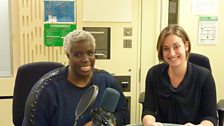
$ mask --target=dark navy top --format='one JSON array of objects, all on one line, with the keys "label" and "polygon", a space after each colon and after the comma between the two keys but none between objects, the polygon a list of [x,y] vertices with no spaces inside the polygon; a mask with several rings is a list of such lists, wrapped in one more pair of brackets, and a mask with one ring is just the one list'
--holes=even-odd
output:
[{"label": "dark navy top", "polygon": [[[23,126],[73,126],[75,119],[75,111],[78,104],[83,93],[87,90],[89,86],[93,85],[97,85],[99,88],[99,92],[95,103],[92,108],[96,108],[100,107],[102,97],[105,90],[108,87],[114,88],[120,92],[120,96],[114,115],[115,115],[117,126],[122,125],[130,123],[130,117],[127,103],[120,87],[116,79],[107,72],[102,70],[94,70],[92,79],[88,86],[83,88],[78,87],[74,85],[67,80],[68,72],[68,66],[62,68],[56,69],[50,72],[45,75],[36,83],[31,92],[26,103],[25,113],[23,122]],[[78,120],[77,126],[83,126],[86,122],[91,121],[90,110],[88,110],[83,117]]]},{"label": "dark navy top", "polygon": [[155,66],[149,69],[146,79],[146,88],[145,101],[143,107],[142,118],[146,115],[153,115],[156,119],[156,121],[164,123],[173,123],[184,124],[188,122],[195,124],[199,124],[203,120],[209,120],[216,126],[217,122],[216,104],[216,92],[215,83],[213,77],[211,73],[208,69],[189,63],[188,62],[187,71],[183,79],[178,87],[174,88],[171,84],[170,79],[168,75],[168,65],[163,63]]}]

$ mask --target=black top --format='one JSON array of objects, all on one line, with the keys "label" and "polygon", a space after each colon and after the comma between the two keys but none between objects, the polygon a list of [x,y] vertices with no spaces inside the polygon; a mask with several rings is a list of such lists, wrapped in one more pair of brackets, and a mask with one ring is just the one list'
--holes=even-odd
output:
[{"label": "black top", "polygon": [[[92,79],[88,86],[83,88],[78,87],[72,84],[67,80],[68,72],[68,67],[63,67],[65,68],[56,69],[48,73],[41,78],[34,86],[27,100],[23,124],[23,126],[73,126],[75,119],[75,111],[78,104],[83,93],[87,90],[89,86],[93,85],[97,85],[99,88],[99,92],[96,100],[92,108],[97,108],[101,106],[101,100],[106,89],[108,87],[112,88],[120,92],[120,97],[114,113],[116,120],[116,125],[124,125],[130,123],[130,117],[127,103],[123,94],[120,86],[114,77],[107,72],[103,70],[94,70]],[[91,110],[89,110],[77,121],[77,126],[83,126],[87,122],[91,120]]]},{"label": "black top", "polygon": [[216,101],[216,92],[215,83],[213,77],[211,73],[208,69],[189,63],[188,62],[187,71],[184,78],[181,82],[179,86],[175,89],[171,84],[170,79],[168,75],[168,65],[163,63],[164,64],[159,64],[149,69],[146,79],[146,88],[145,101],[143,107],[142,118],[145,115],[153,115],[156,119],[156,121],[164,123],[171,123],[184,124],[188,122],[195,124],[199,124],[203,120],[209,120],[215,125],[217,124]]}]

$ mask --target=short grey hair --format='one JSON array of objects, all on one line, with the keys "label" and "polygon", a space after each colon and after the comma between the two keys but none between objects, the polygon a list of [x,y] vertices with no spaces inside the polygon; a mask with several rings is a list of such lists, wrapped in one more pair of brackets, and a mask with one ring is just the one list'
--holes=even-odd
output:
[{"label": "short grey hair", "polygon": [[82,41],[90,41],[93,45],[95,50],[96,42],[95,44],[95,39],[91,33],[87,31],[81,30],[75,30],[67,34],[64,38],[64,49],[66,53],[70,55],[71,50],[72,46],[74,46],[75,43]]}]

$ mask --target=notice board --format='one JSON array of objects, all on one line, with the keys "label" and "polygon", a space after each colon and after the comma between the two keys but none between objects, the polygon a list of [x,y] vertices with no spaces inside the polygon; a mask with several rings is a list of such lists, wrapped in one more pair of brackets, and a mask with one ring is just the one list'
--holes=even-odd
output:
[{"label": "notice board", "polygon": [[0,42],[0,73],[0,77],[4,77],[11,76],[11,51],[10,44],[11,46],[10,37],[10,10],[9,4],[10,6],[10,0],[1,0],[0,9]]}]

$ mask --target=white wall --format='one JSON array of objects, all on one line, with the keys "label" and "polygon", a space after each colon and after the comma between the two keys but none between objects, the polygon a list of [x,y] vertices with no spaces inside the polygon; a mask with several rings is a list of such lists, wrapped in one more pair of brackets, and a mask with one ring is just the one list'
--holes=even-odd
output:
[{"label": "white wall", "polygon": [[[20,54],[19,50],[21,50],[17,47],[19,47],[19,35],[18,37],[19,32],[19,28],[18,21],[19,23],[18,15],[19,17],[18,10],[18,1],[16,0],[11,0],[10,6],[11,23],[12,21],[11,28],[11,48],[10,48],[12,51],[12,59],[13,63],[11,69],[12,67],[13,72],[11,77],[8,77],[0,78],[0,96],[11,96],[13,93],[14,84],[15,78],[14,79],[20,60]],[[5,99],[6,100],[0,100],[0,111],[1,115],[0,122],[0,126],[13,126],[12,119],[12,101],[10,98],[9,100]]]},{"label": "white wall", "polygon": [[223,0],[219,0],[218,28],[218,32],[217,37],[218,35],[218,41],[216,45],[199,45],[197,44],[198,36],[198,20],[199,16],[193,15],[191,9],[191,0],[180,0],[179,13],[180,11],[179,18],[179,24],[182,25],[188,34],[191,40],[192,46],[192,52],[198,52],[204,54],[209,57],[212,67],[212,72],[216,83],[217,95],[217,99],[224,99],[224,91],[223,93],[224,85],[224,78],[223,74],[224,70],[224,65],[223,55],[222,55],[224,52],[223,47],[224,49],[224,41],[223,43],[224,37],[224,16],[223,14],[224,10],[223,5],[224,7],[224,2]]},{"label": "white wall", "polygon": [[1,17],[0,24],[0,28],[1,26],[0,33],[0,39],[1,37],[0,46],[0,51],[1,49],[0,56],[1,60],[0,65],[0,77],[7,77],[11,76],[12,67],[11,66],[11,51],[10,44],[11,46],[10,37],[11,33],[10,26],[11,23],[10,18],[10,7],[9,9],[10,4],[10,0],[2,0],[0,6],[0,19]]}]

